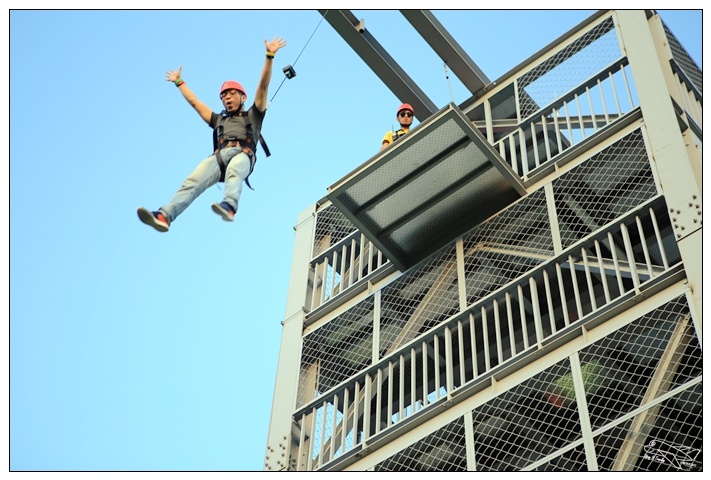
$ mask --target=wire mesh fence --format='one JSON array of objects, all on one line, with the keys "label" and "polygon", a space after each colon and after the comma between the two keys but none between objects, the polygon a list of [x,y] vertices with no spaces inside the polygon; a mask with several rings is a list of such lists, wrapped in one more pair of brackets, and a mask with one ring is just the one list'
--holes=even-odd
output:
[{"label": "wire mesh fence", "polygon": [[465,439],[465,430],[463,420],[459,418],[408,447],[397,454],[374,466],[375,472],[458,472],[467,471]]}]

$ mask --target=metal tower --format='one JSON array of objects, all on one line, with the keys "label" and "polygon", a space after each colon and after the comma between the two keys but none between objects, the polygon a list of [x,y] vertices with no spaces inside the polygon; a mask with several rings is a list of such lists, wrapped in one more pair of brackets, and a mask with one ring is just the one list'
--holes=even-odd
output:
[{"label": "metal tower", "polygon": [[702,72],[654,10],[600,11],[492,83],[427,10],[401,12],[472,93],[468,101],[438,109],[349,11],[329,11],[326,19],[402,102],[412,103],[422,123],[329,188],[328,195],[303,212],[296,223],[293,260],[264,469],[274,471],[505,471],[702,471],[702,187],[701,183]]}]

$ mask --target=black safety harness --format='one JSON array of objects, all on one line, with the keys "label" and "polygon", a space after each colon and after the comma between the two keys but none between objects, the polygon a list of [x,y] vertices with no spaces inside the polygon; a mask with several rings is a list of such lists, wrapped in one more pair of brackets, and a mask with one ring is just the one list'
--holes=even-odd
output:
[{"label": "black safety harness", "polygon": [[[250,189],[254,190],[249,182],[249,178],[255,166],[257,145],[255,141],[255,135],[251,123],[248,122],[248,112],[241,111],[234,114],[229,114],[224,109],[220,114],[222,118],[220,123],[217,127],[213,129],[213,148],[221,173],[219,181],[221,182],[225,181],[226,165],[221,155],[222,148],[235,147],[239,148],[250,157],[250,171],[244,181]],[[224,135],[224,128],[223,123],[228,119],[241,121],[245,126],[246,138],[244,139]],[[257,132],[258,139],[267,157],[270,157],[270,151],[259,131]]]},{"label": "black safety harness", "polygon": [[401,129],[397,130],[399,131],[392,131],[391,134],[392,135],[393,143],[398,139],[403,136],[410,132],[400,132]]}]

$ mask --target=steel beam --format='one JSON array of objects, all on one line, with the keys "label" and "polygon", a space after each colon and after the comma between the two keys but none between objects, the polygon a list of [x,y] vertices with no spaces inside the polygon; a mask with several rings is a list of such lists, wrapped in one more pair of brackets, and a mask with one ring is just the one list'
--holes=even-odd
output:
[{"label": "steel beam", "polygon": [[488,78],[465,51],[461,47],[429,10],[399,10],[402,14],[459,79],[471,93],[475,94],[491,82]]},{"label": "steel beam", "polygon": [[366,29],[363,20],[358,20],[350,10],[318,10],[337,32],[394,94],[401,102],[411,104],[414,109],[415,117],[422,122],[440,109],[434,104]]}]

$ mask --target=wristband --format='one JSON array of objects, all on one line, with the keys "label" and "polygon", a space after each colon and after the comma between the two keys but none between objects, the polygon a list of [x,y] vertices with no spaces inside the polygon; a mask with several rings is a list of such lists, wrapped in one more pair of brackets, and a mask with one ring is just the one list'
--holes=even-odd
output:
[{"label": "wristband", "polygon": [[266,53],[266,57],[269,58],[273,58],[275,57],[275,53],[273,52],[267,51]]},{"label": "wristband", "polygon": [[178,87],[183,84],[186,83],[181,79],[183,78],[178,78],[178,79],[174,81],[174,82],[177,88]]}]

